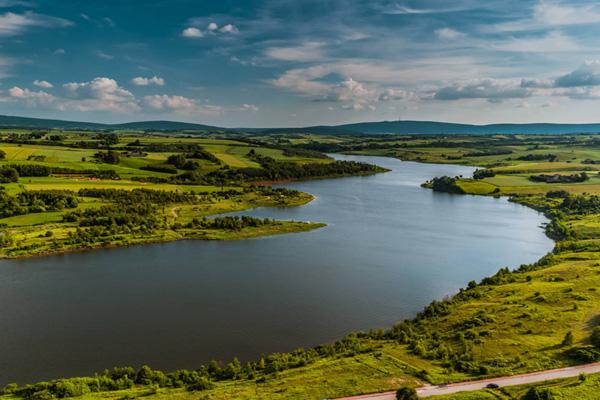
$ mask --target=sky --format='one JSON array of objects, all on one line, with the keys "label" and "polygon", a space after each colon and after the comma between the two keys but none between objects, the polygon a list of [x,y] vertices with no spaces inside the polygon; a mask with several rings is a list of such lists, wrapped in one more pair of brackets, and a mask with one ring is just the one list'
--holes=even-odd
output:
[{"label": "sky", "polygon": [[593,1],[467,0],[444,1],[424,0],[216,0],[119,0],[0,0],[0,114],[101,122],[117,122],[170,119],[230,127],[279,127],[405,119],[475,123],[520,122],[600,122],[600,3]]}]

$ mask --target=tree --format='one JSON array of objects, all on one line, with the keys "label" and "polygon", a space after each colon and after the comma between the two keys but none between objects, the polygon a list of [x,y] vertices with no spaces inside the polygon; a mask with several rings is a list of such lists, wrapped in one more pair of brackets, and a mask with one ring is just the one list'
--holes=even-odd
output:
[{"label": "tree", "polygon": [[413,388],[406,387],[402,387],[396,391],[396,399],[399,400],[418,400],[418,396],[416,390]]},{"label": "tree", "polygon": [[6,157],[6,152],[2,150],[0,150],[0,159],[5,159]]},{"label": "tree", "polygon": [[170,156],[169,156],[166,162],[173,165],[177,168],[181,168],[180,169],[185,165],[186,161],[186,157],[182,154],[174,154]]},{"label": "tree", "polygon": [[118,144],[119,140],[118,134],[114,133],[107,133],[109,134],[105,134],[101,135],[101,140],[103,144],[107,147]]},{"label": "tree", "polygon": [[106,152],[101,151],[95,154],[94,153],[94,157],[98,159],[104,163],[113,164],[118,164],[120,160],[119,154],[114,151],[110,150]]},{"label": "tree", "polygon": [[0,183],[6,183],[17,182],[18,180],[19,175],[16,169],[15,169],[11,167],[3,166],[4,167],[0,167]]}]

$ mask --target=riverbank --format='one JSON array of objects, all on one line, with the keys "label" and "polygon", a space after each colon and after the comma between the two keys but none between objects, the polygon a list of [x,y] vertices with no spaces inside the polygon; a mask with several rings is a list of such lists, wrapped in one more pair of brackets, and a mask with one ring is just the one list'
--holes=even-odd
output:
[{"label": "riverbank", "polygon": [[[255,237],[307,231],[323,227],[326,224],[296,221],[269,221],[259,226],[250,226],[239,229],[186,229],[182,227],[177,229],[161,229],[140,235],[130,233],[122,234],[108,240],[93,242],[83,246],[78,243],[69,243],[69,235],[76,231],[76,227],[66,223],[45,223],[37,225],[18,225],[19,219],[12,218],[11,222],[16,225],[7,232],[16,239],[21,235],[25,240],[24,244],[17,239],[15,245],[0,247],[0,259],[18,259],[76,252],[88,251],[96,249],[124,247],[146,244],[161,243],[180,240],[241,240]],[[177,224],[182,225],[194,219],[223,213],[247,210],[258,207],[298,207],[309,203],[315,199],[311,194],[298,192],[282,194],[263,193],[259,191],[246,193],[237,198],[231,197],[204,205],[198,204],[177,203],[165,205],[161,213],[169,225]],[[51,237],[46,236],[46,232],[52,232]],[[91,203],[93,207],[98,207],[98,204]],[[21,218],[28,218],[27,214]]]}]

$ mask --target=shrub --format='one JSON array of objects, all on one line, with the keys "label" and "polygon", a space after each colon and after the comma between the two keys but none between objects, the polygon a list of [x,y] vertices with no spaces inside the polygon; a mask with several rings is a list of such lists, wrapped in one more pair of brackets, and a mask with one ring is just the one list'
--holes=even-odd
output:
[{"label": "shrub", "polygon": [[564,338],[561,344],[564,346],[570,346],[572,345],[574,340],[573,335],[574,334],[570,331],[566,333]]},{"label": "shrub", "polygon": [[593,329],[590,339],[592,344],[592,345],[598,349],[600,349],[600,326],[598,326]]},{"label": "shrub", "polygon": [[415,389],[413,388],[404,387],[399,389],[396,392],[396,399],[399,400],[418,400],[418,396]]},{"label": "shrub", "polygon": [[554,397],[550,391],[549,389],[541,388],[535,388],[536,387],[529,389],[529,390],[525,395],[522,400],[550,400],[554,399]]}]

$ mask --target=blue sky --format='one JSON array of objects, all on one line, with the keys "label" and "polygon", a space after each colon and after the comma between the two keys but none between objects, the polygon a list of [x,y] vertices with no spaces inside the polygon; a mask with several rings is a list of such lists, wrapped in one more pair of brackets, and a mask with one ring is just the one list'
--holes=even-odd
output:
[{"label": "blue sky", "polygon": [[104,1],[68,0],[0,0],[0,114],[108,122],[154,119],[171,119],[228,126],[292,126],[345,123],[369,120],[414,119],[477,123],[508,122],[600,122],[600,5],[593,1],[466,0],[448,1],[370,0],[193,1],[189,0]]}]

